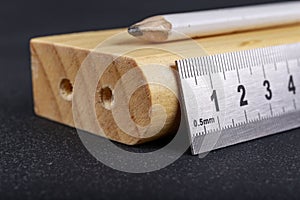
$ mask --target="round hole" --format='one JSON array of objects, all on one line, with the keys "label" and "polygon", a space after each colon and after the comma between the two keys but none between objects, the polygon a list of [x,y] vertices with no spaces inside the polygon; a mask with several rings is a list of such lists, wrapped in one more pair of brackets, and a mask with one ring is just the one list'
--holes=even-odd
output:
[{"label": "round hole", "polygon": [[73,92],[73,86],[69,79],[62,79],[62,81],[60,83],[60,94],[62,98],[68,101],[71,101],[72,100]]},{"label": "round hole", "polygon": [[113,91],[108,87],[104,87],[103,89],[102,87],[99,93],[100,97],[100,101],[101,103],[104,107],[105,108],[110,110],[112,108],[113,104],[114,97],[113,96]]}]

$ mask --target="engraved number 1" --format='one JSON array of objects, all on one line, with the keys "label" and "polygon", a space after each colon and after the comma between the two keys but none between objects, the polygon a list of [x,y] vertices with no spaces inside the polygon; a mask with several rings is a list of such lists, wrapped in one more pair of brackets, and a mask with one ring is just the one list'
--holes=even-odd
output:
[{"label": "engraved number 1", "polygon": [[215,103],[216,111],[219,112],[219,107],[217,95],[216,90],[213,90],[213,92],[211,96],[211,101],[214,101]]}]

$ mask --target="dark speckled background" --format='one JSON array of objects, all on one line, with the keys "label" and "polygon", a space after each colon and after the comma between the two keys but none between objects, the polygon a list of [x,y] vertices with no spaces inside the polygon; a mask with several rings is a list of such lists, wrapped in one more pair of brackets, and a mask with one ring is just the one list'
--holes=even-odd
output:
[{"label": "dark speckled background", "polygon": [[[90,0],[80,1],[49,0],[41,1],[33,0],[21,1],[12,0],[0,2],[0,165],[0,199],[149,199],[266,199],[300,199],[300,135],[299,129],[230,147],[213,152],[203,159],[193,156],[187,151],[181,158],[171,165],[159,171],[143,174],[129,174],[113,170],[98,162],[87,152],[74,129],[38,117],[33,114],[29,53],[28,42],[30,38],[37,36],[80,31],[113,28],[127,26],[147,16],[162,13],[186,11],[270,2],[275,1],[243,0],[174,0],[170,1],[158,0],[145,1],[141,0],[129,1],[94,1]],[[161,141],[140,147],[146,150],[160,146]]]}]

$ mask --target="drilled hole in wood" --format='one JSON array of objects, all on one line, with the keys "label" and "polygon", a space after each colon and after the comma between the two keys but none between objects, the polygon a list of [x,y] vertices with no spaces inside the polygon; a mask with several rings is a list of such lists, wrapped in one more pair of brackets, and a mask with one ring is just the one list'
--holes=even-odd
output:
[{"label": "drilled hole in wood", "polygon": [[71,101],[72,100],[73,92],[73,86],[69,79],[62,79],[62,81],[60,83],[60,94],[62,98],[68,101]]},{"label": "drilled hole in wood", "polygon": [[112,108],[114,99],[113,92],[110,87],[104,87],[103,89],[102,87],[99,93],[100,97],[100,101],[103,107],[110,110]]}]

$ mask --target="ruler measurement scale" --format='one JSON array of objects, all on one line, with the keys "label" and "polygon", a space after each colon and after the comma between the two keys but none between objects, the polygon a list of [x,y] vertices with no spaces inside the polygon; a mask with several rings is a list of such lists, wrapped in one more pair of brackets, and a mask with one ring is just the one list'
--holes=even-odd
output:
[{"label": "ruler measurement scale", "polygon": [[201,153],[245,141],[288,130],[300,126],[299,95],[296,88],[300,88],[300,43],[295,44],[284,45],[258,49],[201,57],[186,59],[177,61],[178,68],[182,85],[183,99],[185,103],[185,112],[188,123],[192,145],[192,150],[194,154]]}]

